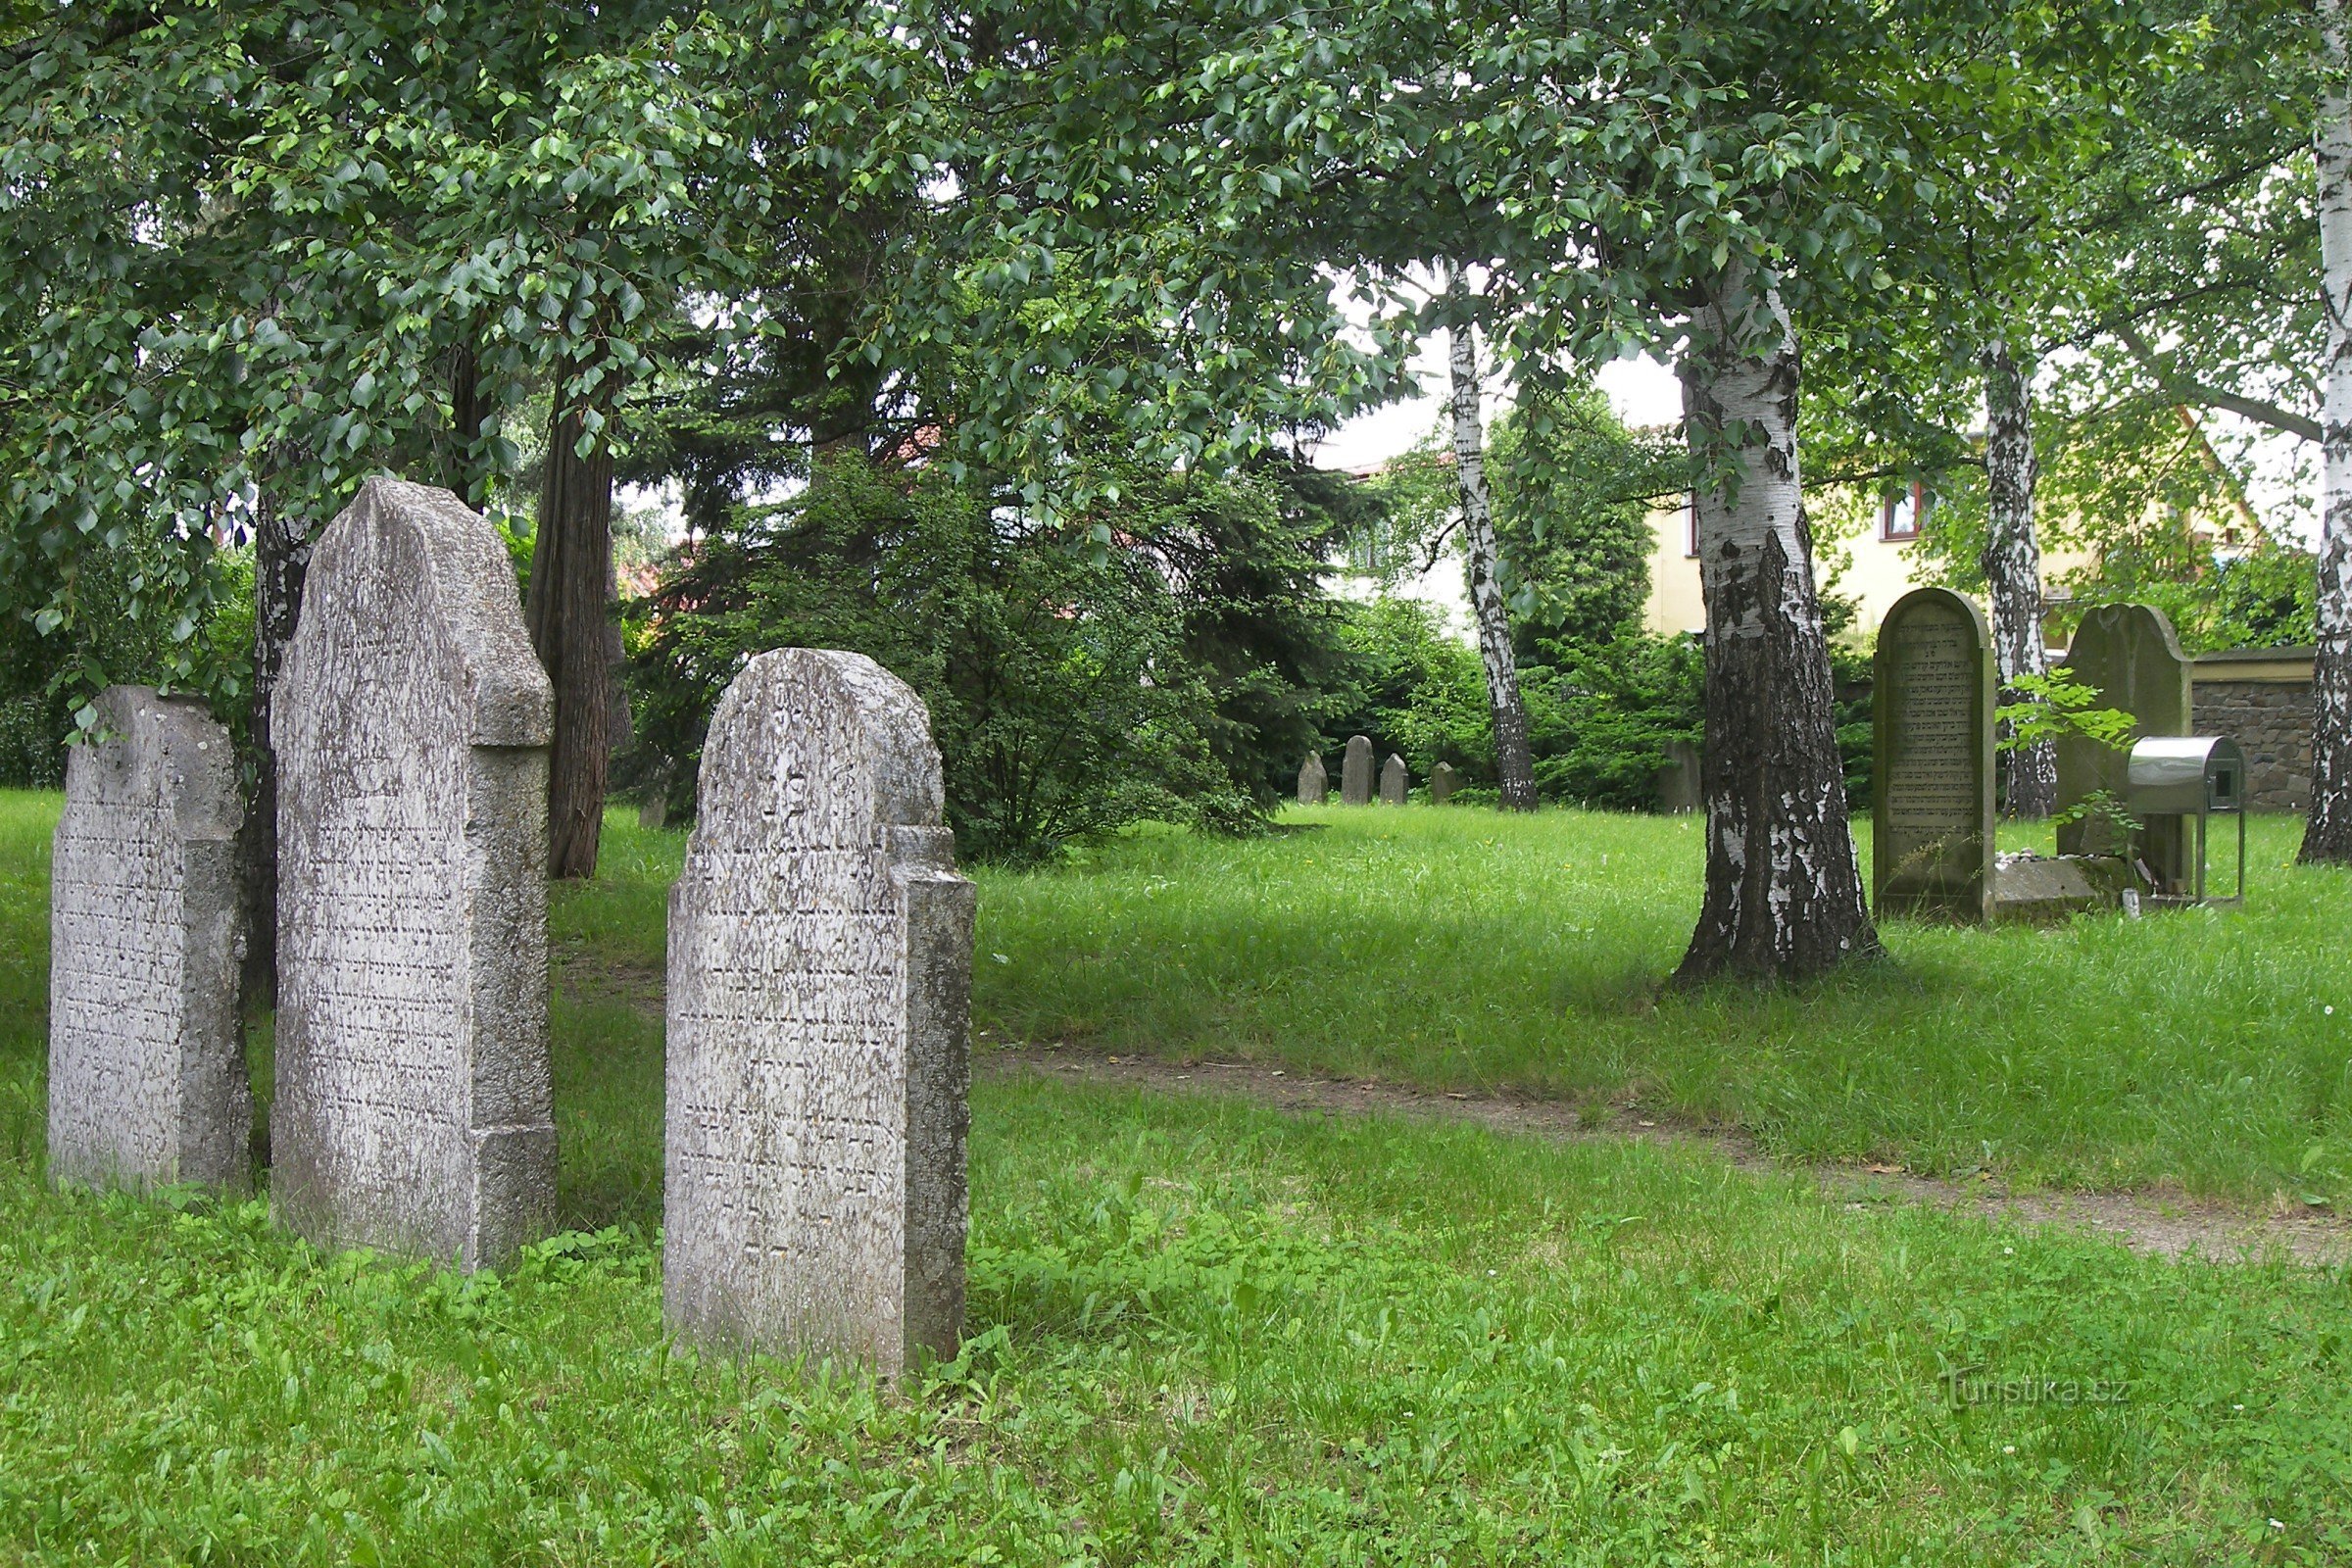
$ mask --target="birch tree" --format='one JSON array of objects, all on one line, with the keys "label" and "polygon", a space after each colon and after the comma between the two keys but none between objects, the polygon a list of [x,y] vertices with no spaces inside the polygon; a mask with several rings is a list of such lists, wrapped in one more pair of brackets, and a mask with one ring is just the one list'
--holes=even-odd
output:
[{"label": "birch tree", "polygon": [[1485,447],[1481,404],[1482,387],[1475,325],[1459,319],[1449,327],[1450,407],[1455,482],[1468,582],[1489,696],[1501,803],[1507,809],[1534,810],[1537,803],[1527,720],[1500,575],[1500,555],[1485,472]]},{"label": "birch tree", "polygon": [[2316,146],[2318,209],[2327,335],[2322,378],[2321,420],[2323,439],[2322,537],[2318,557],[2318,640],[2315,662],[2312,804],[2300,855],[2306,862],[2352,863],[2352,96],[2345,79],[2352,61],[2347,45],[2346,0],[2322,0],[2321,19],[2327,74],[2320,97]]},{"label": "birch tree", "polygon": [[[1987,530],[1981,563],[1990,604],[1997,675],[2006,695],[2022,677],[2041,677],[2048,669],[2042,615],[2040,554],[2034,524],[2034,487],[2037,469],[2032,421],[2031,381],[2004,339],[1995,338],[1982,354],[1987,414],[1984,458],[1987,487]],[[2029,819],[2047,817],[2055,808],[2057,780],[2054,744],[2046,739],[2005,753],[2005,807],[2012,815]]]}]

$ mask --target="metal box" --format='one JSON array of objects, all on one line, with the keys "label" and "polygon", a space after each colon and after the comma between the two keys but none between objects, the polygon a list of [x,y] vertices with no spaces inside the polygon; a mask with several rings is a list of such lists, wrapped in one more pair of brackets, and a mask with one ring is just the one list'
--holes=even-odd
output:
[{"label": "metal box", "polygon": [[[2227,737],[2158,736],[2138,740],[2130,751],[2126,809],[2136,818],[2171,817],[2195,818],[2194,889],[2167,889],[2176,903],[2242,903],[2244,888],[2245,853],[2245,819],[2243,796],[2246,768],[2241,747]],[[2214,813],[2238,817],[2237,895],[2228,900],[2207,898],[2207,818]]]}]

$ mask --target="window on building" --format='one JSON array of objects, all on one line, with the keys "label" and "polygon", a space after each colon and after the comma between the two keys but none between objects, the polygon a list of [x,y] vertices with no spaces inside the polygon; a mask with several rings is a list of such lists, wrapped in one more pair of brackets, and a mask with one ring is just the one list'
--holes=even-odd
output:
[{"label": "window on building", "polygon": [[1913,540],[1919,536],[1921,518],[1930,504],[1922,484],[1915,482],[1906,490],[1889,494],[1883,498],[1880,538],[1885,541],[1893,542]]},{"label": "window on building", "polygon": [[1695,497],[1694,493],[1687,496],[1684,511],[1684,520],[1686,539],[1686,554],[1688,559],[1699,559],[1700,551]]}]

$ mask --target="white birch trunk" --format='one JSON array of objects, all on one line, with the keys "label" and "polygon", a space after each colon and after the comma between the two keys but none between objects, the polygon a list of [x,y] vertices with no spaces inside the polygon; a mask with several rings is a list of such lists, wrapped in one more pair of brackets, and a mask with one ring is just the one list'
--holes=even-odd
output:
[{"label": "white birch trunk", "polygon": [[1504,598],[1498,574],[1499,552],[1485,476],[1479,371],[1474,328],[1463,323],[1450,328],[1451,405],[1456,484],[1467,561],[1467,574],[1489,695],[1501,803],[1506,809],[1533,810],[1537,805],[1528,733]]},{"label": "white birch trunk", "polygon": [[1707,808],[1707,864],[1702,912],[1678,976],[1688,981],[1727,972],[1772,979],[1799,979],[1881,950],[1865,906],[1835,732],[1833,682],[1802,503],[1795,433],[1799,369],[1794,330],[1774,290],[1737,262],[1714,281],[1713,298],[1693,314],[1692,344],[1681,363],[1687,428],[1699,472],[1694,501],[1706,616],[1705,740],[1700,777]]},{"label": "white birch trunk", "polygon": [[2352,863],[2352,102],[2346,95],[2347,34],[2345,0],[2324,0],[2321,8],[2328,81],[2320,102],[2317,137],[2318,203],[2328,332],[2323,380],[2322,429],[2324,460],[2322,538],[2318,563],[2312,802],[2300,858],[2306,861]]},{"label": "white birch trunk", "polygon": [[[2042,588],[2034,509],[2037,466],[2031,419],[2031,383],[2004,341],[1996,339],[1983,353],[1987,404],[1986,468],[1988,496],[1988,526],[1981,564],[1987,586],[1997,672],[2007,701],[2017,677],[2046,675],[2047,665],[2041,615]],[[2005,801],[2011,815],[2034,820],[2048,816],[2056,805],[2055,748],[2047,741],[2005,754]]]}]

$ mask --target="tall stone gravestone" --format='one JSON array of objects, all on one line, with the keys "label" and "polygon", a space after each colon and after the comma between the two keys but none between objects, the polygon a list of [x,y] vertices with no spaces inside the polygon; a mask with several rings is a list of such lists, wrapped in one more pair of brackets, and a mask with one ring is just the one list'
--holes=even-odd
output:
[{"label": "tall stone gravestone", "polygon": [[96,699],[107,741],[74,747],[68,759],[67,800],[53,839],[49,1109],[51,1179],[100,1186],[195,1182],[241,1192],[247,1185],[252,1107],[236,1004],[242,920],[234,848],[242,811],[230,737],[198,702],[159,696],[147,687],[113,686]]},{"label": "tall stone gravestone", "polygon": [[491,525],[445,489],[373,479],[320,536],[271,712],[280,769],[279,1000],[271,1136],[275,1207],[301,1233],[327,1246],[367,1246],[456,1260],[466,1269],[502,1260],[552,1223],[555,1164],[547,1043],[546,877],[549,683],[525,637],[511,560]]},{"label": "tall stone gravestone", "polygon": [[1987,919],[1995,850],[1992,731],[1994,677],[1987,626],[1974,603],[1945,589],[1926,588],[1905,595],[1888,612],[1879,632],[1874,688],[1877,777],[1875,808],[1874,905],[1880,917]]},{"label": "tall stone gravestone", "polygon": [[1309,752],[1298,772],[1297,784],[1297,799],[1300,805],[1319,806],[1325,803],[1329,792],[1328,775],[1319,754]]},{"label": "tall stone gravestone", "polygon": [[942,824],[942,767],[920,698],[863,655],[788,648],[756,658],[726,690],[710,728],[699,783],[700,811],[669,912],[664,1295],[669,1320],[686,1337],[726,1345],[857,1360],[894,1377],[923,1349],[952,1356],[962,1323],[968,1009],[975,890],[954,870],[952,832]]},{"label": "tall stone gravestone", "polygon": [[[2169,618],[2151,606],[2127,604],[2096,607],[2086,612],[2070,647],[2065,665],[2079,683],[2099,690],[2099,706],[2130,711],[2137,721],[2130,739],[2191,733],[2190,661],[2182,652]],[[2063,811],[2104,789],[2123,806],[2128,793],[2128,753],[2069,735],[2057,741],[2058,806]],[[2180,818],[2161,818],[2146,822],[2138,850],[2164,890],[2181,890],[2190,883],[2189,847]],[[2122,855],[2126,837],[2112,820],[2096,813],[2058,828],[2058,850],[2065,855]]]},{"label": "tall stone gravestone", "polygon": [[1660,811],[1665,814],[1687,814],[1696,812],[1703,804],[1701,793],[1701,760],[1699,750],[1687,740],[1672,740],[1663,746],[1663,760],[1656,776]]},{"label": "tall stone gravestone", "polygon": [[1401,757],[1393,754],[1384,765],[1380,779],[1380,799],[1383,804],[1400,806],[1405,804],[1409,785],[1409,770]]},{"label": "tall stone gravestone", "polygon": [[1459,775],[1449,762],[1441,761],[1433,768],[1429,783],[1431,803],[1437,805],[1446,804],[1459,785]]},{"label": "tall stone gravestone", "polygon": [[1374,785],[1373,746],[1368,737],[1356,735],[1348,742],[1344,759],[1342,780],[1342,804],[1348,806],[1364,806],[1371,803]]}]

